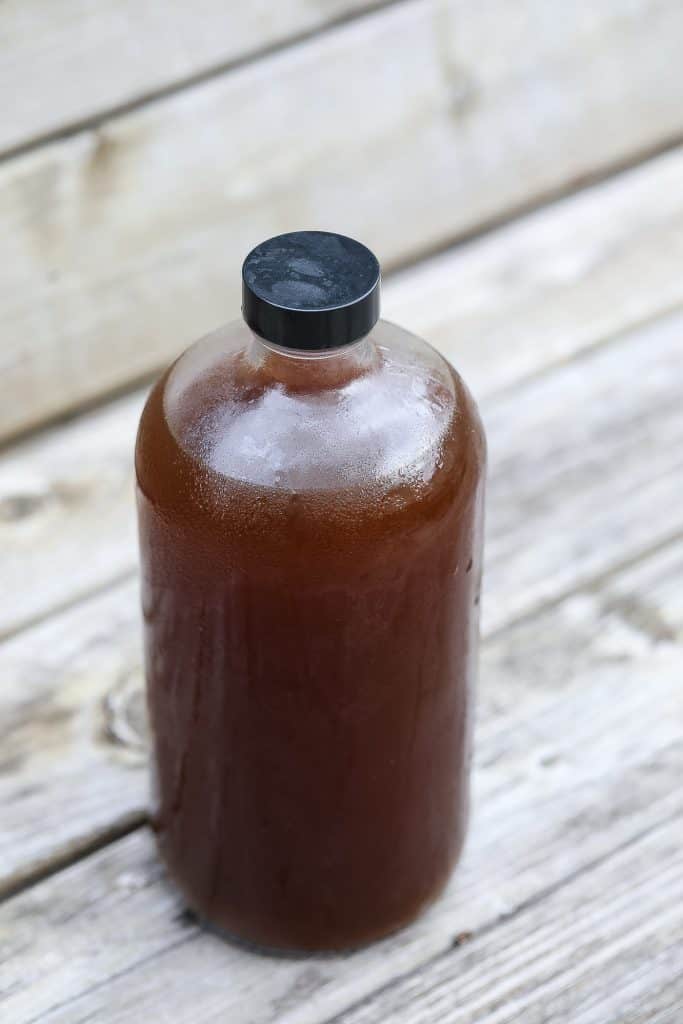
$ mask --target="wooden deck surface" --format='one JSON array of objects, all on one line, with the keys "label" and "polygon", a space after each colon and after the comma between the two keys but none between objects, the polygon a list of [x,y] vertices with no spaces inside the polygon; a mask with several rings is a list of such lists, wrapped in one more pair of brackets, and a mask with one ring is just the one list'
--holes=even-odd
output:
[{"label": "wooden deck surface", "polygon": [[[0,128],[0,319],[3,325],[0,475],[0,1021],[4,1024],[518,1024],[683,1024],[683,146],[683,72],[679,56],[683,8],[670,0],[601,1],[578,13],[542,19],[543,4],[443,0],[282,2],[282,19],[269,19],[260,1],[238,15],[228,41],[219,34],[222,4],[202,0],[204,32],[183,43],[186,5],[167,4],[169,32],[152,60],[140,66],[123,5],[103,0],[109,33],[85,17],[78,45],[66,28],[79,20],[82,4],[60,0],[61,18],[42,20],[40,0],[8,0],[0,17],[17,65],[0,58],[0,83],[25,82],[20,103]],[[132,443],[148,379],[193,332],[239,312],[229,276],[249,241],[304,217],[314,227],[328,212],[377,246],[390,269],[383,312],[436,344],[463,373],[481,405],[490,451],[482,648],[471,830],[464,858],[444,897],[414,925],[381,943],[349,955],[275,959],[237,948],[200,929],[163,876],[147,825],[147,759],[132,487]],[[371,109],[343,94],[333,126],[324,113],[350,60],[362,91],[380,42],[397,54]],[[313,76],[321,101],[306,108],[308,147],[289,162],[281,111],[299,103]],[[61,90],[37,102],[23,59],[42,59]],[[245,105],[256,91],[255,114],[281,130],[269,149],[252,142]],[[85,77],[102,68],[96,91],[58,78],[63,47]],[[181,153],[182,125],[200,124],[203,150]],[[390,105],[401,74],[420,85],[404,104]],[[531,48],[515,48],[533,19],[542,21]],[[208,126],[231,118],[232,147]],[[171,176],[161,155],[182,156]],[[499,46],[484,46],[495,22]]]}]

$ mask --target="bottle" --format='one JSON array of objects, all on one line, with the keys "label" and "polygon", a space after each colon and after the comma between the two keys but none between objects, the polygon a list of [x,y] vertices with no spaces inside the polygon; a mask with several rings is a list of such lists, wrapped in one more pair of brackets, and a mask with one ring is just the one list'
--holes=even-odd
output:
[{"label": "bottle", "polygon": [[474,403],[460,377],[441,355],[413,335],[379,319],[380,271],[374,254],[354,240],[328,232],[297,232],[270,239],[251,251],[243,266],[243,319],[200,340],[176,361],[154,386],[141,417],[136,457],[147,689],[153,743],[154,825],[167,869],[198,916],[230,935],[265,948],[314,951],[353,948],[400,928],[440,893],[458,858],[466,831],[473,690],[476,672],[485,454],[485,440]]}]

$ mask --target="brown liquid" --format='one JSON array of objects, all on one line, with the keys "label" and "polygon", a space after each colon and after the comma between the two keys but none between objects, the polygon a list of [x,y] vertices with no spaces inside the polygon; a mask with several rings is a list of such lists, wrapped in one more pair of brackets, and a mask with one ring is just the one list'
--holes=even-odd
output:
[{"label": "brown liquid", "polygon": [[384,324],[371,341],[324,360],[296,360],[253,343],[213,341],[206,356],[180,364],[155,387],[143,415],[136,451],[149,705],[154,739],[157,789],[156,826],[164,859],[191,906],[212,923],[259,945],[310,950],[349,947],[376,938],[407,922],[440,891],[458,857],[466,829],[472,693],[476,656],[484,446],[476,411],[461,382],[434,353]]}]

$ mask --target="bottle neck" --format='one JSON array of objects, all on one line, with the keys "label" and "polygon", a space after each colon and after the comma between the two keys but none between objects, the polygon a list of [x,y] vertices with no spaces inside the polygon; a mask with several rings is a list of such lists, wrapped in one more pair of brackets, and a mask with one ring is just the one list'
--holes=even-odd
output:
[{"label": "bottle neck", "polygon": [[378,364],[380,356],[371,334],[348,345],[334,349],[313,351],[280,347],[266,341],[253,333],[247,352],[247,358],[253,367],[265,375],[289,388],[310,390],[340,387],[369,372]]}]

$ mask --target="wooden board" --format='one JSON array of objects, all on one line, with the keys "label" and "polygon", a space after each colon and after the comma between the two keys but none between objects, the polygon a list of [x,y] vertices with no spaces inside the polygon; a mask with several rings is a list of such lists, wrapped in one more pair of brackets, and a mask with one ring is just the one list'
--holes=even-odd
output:
[{"label": "wooden board", "polygon": [[232,62],[255,56],[262,50],[328,24],[340,18],[378,6],[370,0],[279,0],[275,5],[267,0],[253,0],[248,4],[227,4],[222,0],[196,0],[191,6],[181,0],[100,0],[96,3],[76,0],[4,0],[0,9],[0,95],[13,97],[4,107],[0,135],[0,153],[61,131],[125,105],[132,104],[205,75],[218,73]]},{"label": "wooden board", "polygon": [[0,832],[0,894],[143,822],[148,797],[146,723],[140,666],[140,625],[138,585],[131,583],[95,599],[66,614],[56,616],[14,641],[0,646],[0,676],[4,684],[0,702],[3,740],[0,752],[0,801],[4,812]]},{"label": "wooden board", "polygon": [[487,235],[394,275],[384,287],[384,315],[422,336],[453,359],[478,396],[488,396],[581,351],[683,303],[683,280],[678,270],[683,260],[683,150],[677,149],[541,209]]},{"label": "wooden board", "polygon": [[202,83],[0,166],[0,326],[3,338],[0,366],[6,397],[0,409],[0,436],[8,436],[147,374],[198,333],[228,318],[239,306],[239,263],[248,249],[266,235],[298,227],[334,227],[364,238],[391,268],[577,182],[672,141],[682,132],[683,70],[679,57],[683,7],[675,0],[600,0],[587,14],[580,5],[564,5],[559,16],[540,0],[492,0],[485,4],[448,0],[407,0],[282,53]]},{"label": "wooden board", "polygon": [[618,564],[681,534],[682,525],[678,500],[683,470],[683,404],[680,400],[679,372],[683,337],[683,311],[663,318],[592,351],[551,373],[534,378],[483,405],[490,453],[486,562],[487,588],[483,611],[484,628],[491,631],[614,568]]},{"label": "wooden board", "polygon": [[[544,372],[558,360],[576,355],[683,301],[683,279],[677,270],[683,257],[683,152],[677,151],[577,196],[562,201],[512,225],[398,276],[386,286],[386,314],[434,340],[462,371],[477,396],[486,399],[520,381],[526,375]],[[0,570],[8,595],[0,604],[0,634],[12,631],[130,571],[136,561],[130,456],[143,395],[138,393],[0,454]],[[84,544],[89,557],[81,558]]]},{"label": "wooden board", "polygon": [[[12,1024],[161,1019],[170,1014],[176,1024],[229,1020],[234,1024],[314,1024],[346,1010],[383,985],[431,961],[439,985],[460,977],[471,979],[475,1007],[478,977],[485,988],[484,964],[492,981],[487,994],[496,1008],[497,986],[511,985],[516,962],[524,967],[518,985],[520,998],[534,1008],[533,981],[547,982],[556,1001],[563,993],[548,961],[558,946],[558,929],[573,930],[586,953],[575,966],[588,977],[605,964],[617,981],[657,933],[658,910],[669,917],[656,950],[663,958],[678,935],[668,886],[654,897],[655,879],[680,884],[679,832],[667,824],[683,812],[683,794],[677,782],[683,765],[680,724],[683,719],[683,651],[672,637],[683,634],[679,602],[668,607],[671,580],[680,570],[683,546],[662,550],[654,559],[497,636],[485,646],[475,774],[475,816],[465,860],[443,899],[415,925],[387,941],[350,956],[273,960],[252,955],[197,930],[162,877],[147,832],[135,833],[6,902],[0,909],[0,944],[3,950],[0,1011]],[[666,639],[634,624],[613,602],[639,599],[644,579],[649,581],[649,599],[669,633]],[[572,945],[561,944],[565,955],[555,959],[555,971],[571,971]],[[396,1011],[389,995],[379,997],[381,1013],[363,1019],[382,1020]],[[621,968],[615,957],[619,950],[634,950]],[[671,964],[661,959],[658,977],[671,976]],[[437,984],[438,1008],[443,1009],[447,998]],[[589,1017],[581,1024],[606,1024],[607,1018]],[[549,943],[533,945],[537,927]],[[451,971],[443,970],[442,957],[452,956]],[[415,1014],[431,1004],[420,996]],[[629,899],[627,882],[641,899]],[[632,991],[644,998],[645,984]],[[619,948],[618,921],[625,941]]]},{"label": "wooden board", "polygon": [[625,845],[590,871],[583,872],[542,901],[533,903],[507,923],[463,948],[450,951],[423,971],[414,974],[339,1019],[344,1024],[487,1024],[518,1020],[547,1024],[564,1021],[574,1024],[648,1024],[680,1020],[683,1013],[683,865],[680,816],[674,815],[671,820]]},{"label": "wooden board", "polygon": [[135,433],[144,395],[137,393],[26,444],[14,446],[0,456],[0,575],[3,581],[3,593],[0,599],[0,637],[129,574],[136,560],[136,537],[134,516],[133,451]]}]

